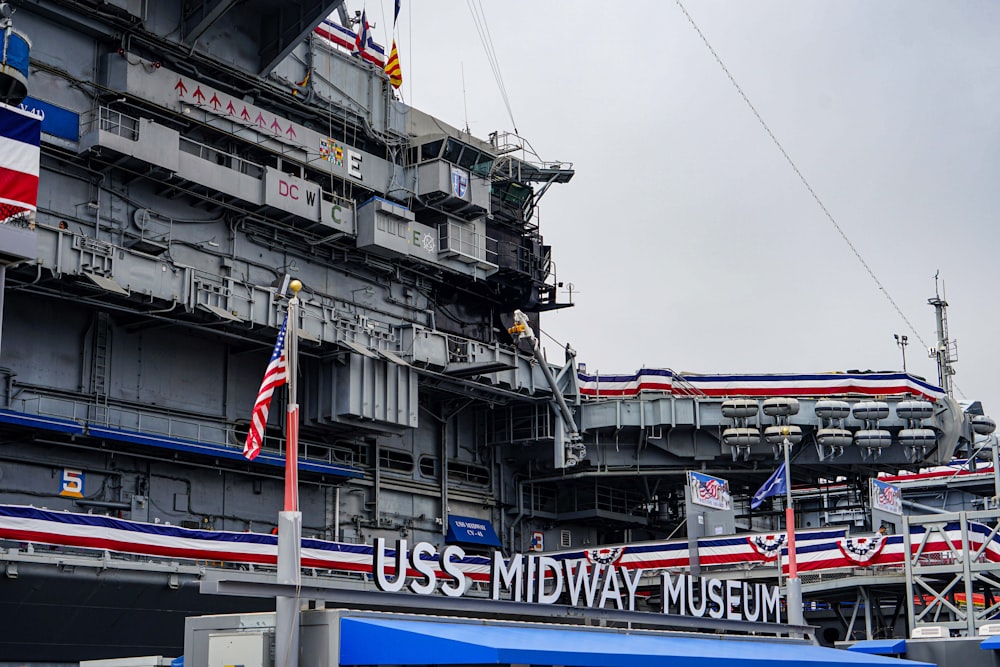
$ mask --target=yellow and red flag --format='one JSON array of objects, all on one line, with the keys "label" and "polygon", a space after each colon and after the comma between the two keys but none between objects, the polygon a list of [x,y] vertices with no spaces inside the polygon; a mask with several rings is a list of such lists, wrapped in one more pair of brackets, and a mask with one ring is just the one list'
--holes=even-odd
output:
[{"label": "yellow and red flag", "polygon": [[384,68],[392,86],[397,89],[402,85],[402,76],[396,43],[394,38],[389,57]]}]

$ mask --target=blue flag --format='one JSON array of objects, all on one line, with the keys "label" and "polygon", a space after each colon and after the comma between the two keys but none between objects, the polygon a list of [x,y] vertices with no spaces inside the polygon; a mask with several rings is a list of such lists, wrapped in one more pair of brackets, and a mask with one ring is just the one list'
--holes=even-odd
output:
[{"label": "blue flag", "polygon": [[785,474],[786,468],[784,462],[782,463],[759,489],[754,495],[751,504],[751,509],[757,509],[762,503],[765,498],[786,493],[786,479]]}]

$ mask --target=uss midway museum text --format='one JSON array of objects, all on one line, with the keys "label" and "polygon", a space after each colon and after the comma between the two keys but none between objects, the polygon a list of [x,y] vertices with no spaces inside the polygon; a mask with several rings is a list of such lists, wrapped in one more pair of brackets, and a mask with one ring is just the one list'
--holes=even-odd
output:
[{"label": "uss midway museum text", "polygon": [[[571,606],[601,608],[610,606],[634,612],[637,593],[644,570],[592,563],[589,568],[579,561],[560,561],[548,556],[517,554],[506,560],[499,551],[493,553],[490,569],[489,585],[493,601],[503,599],[508,595],[515,602],[554,604],[565,594]],[[662,613],[743,621],[780,623],[780,599],[777,587],[771,585],[660,572],[658,585],[663,602]],[[387,553],[385,538],[377,538],[374,543],[373,570],[376,587],[384,592],[400,592],[406,588],[413,593],[427,595],[439,590],[449,597],[460,597],[467,588],[467,577],[455,561],[465,557],[465,550],[456,545],[448,545],[439,554],[431,543],[418,542],[407,552],[407,540],[396,540],[394,558]],[[440,588],[437,580],[443,574]]]}]

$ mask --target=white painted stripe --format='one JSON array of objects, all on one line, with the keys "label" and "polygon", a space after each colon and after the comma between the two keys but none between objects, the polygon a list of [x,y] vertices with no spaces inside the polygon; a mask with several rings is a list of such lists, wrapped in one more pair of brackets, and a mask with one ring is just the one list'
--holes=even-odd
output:
[{"label": "white painted stripe", "polygon": [[41,120],[42,118],[42,114],[33,112],[18,106],[14,106],[0,103],[0,106],[9,111],[14,112],[26,117]]},{"label": "white painted stripe", "polygon": [[14,206],[18,206],[33,211],[37,210],[36,206],[27,203],[2,197],[0,197],[0,204],[6,204]]},{"label": "white painted stripe", "polygon": [[37,177],[39,172],[40,148],[36,146],[0,136],[0,165],[7,169],[31,175]]}]

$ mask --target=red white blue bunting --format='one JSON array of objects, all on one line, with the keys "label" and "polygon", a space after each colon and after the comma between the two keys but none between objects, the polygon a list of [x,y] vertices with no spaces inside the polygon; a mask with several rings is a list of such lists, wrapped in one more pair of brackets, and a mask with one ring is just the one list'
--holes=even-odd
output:
[{"label": "red white blue bunting", "polygon": [[[276,564],[277,536],[269,535],[193,529],[66,512],[57,512],[22,506],[0,505],[0,539],[162,557],[231,563]],[[799,571],[810,571],[877,566],[902,567],[904,560],[904,535],[849,536],[844,529],[823,529],[796,533],[796,558]],[[544,554],[560,561],[576,562],[585,567],[596,565],[648,570],[689,568],[690,562],[687,540],[649,542]],[[775,565],[780,555],[783,571],[789,566],[786,534],[772,533],[698,539],[700,565],[716,569]],[[373,547],[306,538],[302,540],[302,567],[343,571],[372,572]],[[926,535],[927,529],[920,526],[911,528],[911,554],[919,551],[924,562],[949,562],[958,557],[962,538],[960,525],[954,521]],[[1000,530],[970,521],[968,531],[971,549],[980,561],[1000,562]],[[471,580],[489,580],[490,558],[467,555],[458,565]],[[391,549],[387,555],[391,561],[395,556]]]},{"label": "red white blue bunting", "polygon": [[750,397],[795,396],[819,397],[828,396],[914,396],[934,401],[945,396],[945,392],[940,388],[905,373],[852,373],[725,375],[678,374],[666,369],[642,369],[634,374],[623,375],[578,373],[579,394],[588,398],[623,398],[634,397],[644,392],[656,392],[679,396],[701,395],[715,397],[744,396]]}]

